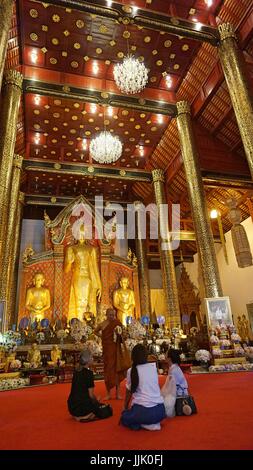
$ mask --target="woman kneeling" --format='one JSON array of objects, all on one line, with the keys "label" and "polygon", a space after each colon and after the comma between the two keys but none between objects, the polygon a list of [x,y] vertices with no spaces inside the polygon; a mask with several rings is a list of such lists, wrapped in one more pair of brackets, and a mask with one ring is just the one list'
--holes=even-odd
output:
[{"label": "woman kneeling", "polygon": [[92,370],[89,369],[89,366],[92,362],[92,356],[88,350],[83,350],[80,355],[79,364],[75,371],[73,376],[72,383],[71,392],[68,399],[68,408],[71,415],[77,420],[81,422],[90,421],[99,418],[99,408],[100,404],[95,395],[94,394],[94,376]]},{"label": "woman kneeling", "polygon": [[[160,392],[156,363],[147,363],[147,350],[143,345],[137,344],[132,351],[132,367],[127,372],[126,387],[125,408],[121,416],[121,424],[134,430],[138,430],[142,428],[150,430],[161,430],[160,421],[165,418],[165,411],[164,402]],[[129,404],[132,398],[131,408],[128,410]]]}]

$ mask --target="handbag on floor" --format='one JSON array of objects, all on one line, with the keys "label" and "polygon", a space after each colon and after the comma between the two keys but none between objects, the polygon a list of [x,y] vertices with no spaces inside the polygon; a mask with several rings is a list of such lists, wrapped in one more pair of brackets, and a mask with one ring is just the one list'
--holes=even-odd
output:
[{"label": "handbag on floor", "polygon": [[[197,412],[197,408],[193,397],[194,396],[182,394],[184,395],[178,396],[176,398],[175,409],[177,417],[178,416],[185,416],[198,413]],[[184,394],[184,389],[179,385],[177,385],[177,388],[181,388],[181,391],[182,389]]]},{"label": "handbag on floor", "polygon": [[97,414],[97,415],[99,419],[103,419],[111,417],[113,415],[113,411],[112,407],[108,404],[101,404],[103,403],[99,404],[99,408]]}]

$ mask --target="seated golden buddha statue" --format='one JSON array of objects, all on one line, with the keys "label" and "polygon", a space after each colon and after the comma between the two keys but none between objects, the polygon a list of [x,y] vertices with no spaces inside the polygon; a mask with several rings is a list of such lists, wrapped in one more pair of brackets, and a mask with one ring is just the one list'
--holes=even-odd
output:
[{"label": "seated golden buddha statue", "polygon": [[5,349],[3,346],[0,346],[0,370],[4,369],[6,364],[6,360]]},{"label": "seated golden buddha statue", "polygon": [[41,354],[37,344],[35,343],[33,343],[31,347],[32,348],[28,350],[27,357],[27,362],[24,363],[24,366],[27,367],[38,368],[41,364]]},{"label": "seated golden buddha statue", "polygon": [[51,303],[50,296],[50,292],[48,288],[44,287],[45,279],[43,273],[38,273],[34,275],[33,281],[34,287],[28,288],[26,295],[26,307],[29,312],[31,317],[31,321],[35,320],[40,321],[44,318],[44,314],[50,307]]},{"label": "seated golden buddha statue", "polygon": [[83,223],[76,231],[75,236],[78,241],[76,244],[68,246],[66,250],[64,262],[64,272],[67,273],[72,271],[70,297],[69,300],[69,309],[68,320],[76,317],[81,321],[83,321],[85,312],[91,312],[95,317],[97,312],[97,299],[99,303],[101,299],[101,291],[102,287],[99,270],[98,261],[98,256],[96,247],[88,244],[86,238],[86,229]]},{"label": "seated golden buddha statue", "polygon": [[115,290],[113,294],[113,305],[117,311],[117,317],[123,325],[126,325],[126,318],[129,316],[134,317],[135,301],[134,291],[129,286],[129,281],[127,277],[122,277],[120,280],[120,288]]},{"label": "seated golden buddha statue", "polygon": [[62,351],[57,344],[52,347],[51,354],[51,361],[48,361],[48,365],[52,365],[55,366],[59,364],[61,366],[65,364],[65,361],[62,361]]}]

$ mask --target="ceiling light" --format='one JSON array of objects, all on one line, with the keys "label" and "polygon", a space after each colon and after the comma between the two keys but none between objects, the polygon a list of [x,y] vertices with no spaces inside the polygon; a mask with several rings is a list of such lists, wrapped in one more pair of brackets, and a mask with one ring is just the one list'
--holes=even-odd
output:
[{"label": "ceiling light", "polygon": [[163,124],[163,116],[162,115],[158,115],[157,120],[159,124]]},{"label": "ceiling light", "polygon": [[218,216],[218,211],[216,209],[212,209],[210,212],[210,218],[212,219],[216,219]]},{"label": "ceiling light", "polygon": [[107,112],[109,116],[113,116],[113,108],[109,106],[107,110]]},{"label": "ceiling light", "polygon": [[128,94],[134,94],[138,93],[144,89],[147,83],[148,79],[148,70],[143,63],[142,63],[132,55],[128,55],[124,57],[123,62],[115,65],[113,71],[114,77],[116,84],[121,91]]},{"label": "ceiling light", "polygon": [[113,136],[110,132],[106,131],[102,131],[98,136],[91,140],[90,145],[90,153],[93,159],[98,162],[107,164],[115,162],[119,159],[122,153],[122,149],[123,147],[121,142],[117,136]]},{"label": "ceiling light", "polygon": [[35,96],[34,101],[35,104],[38,105],[40,104],[40,99],[41,101],[40,96]]},{"label": "ceiling light", "polygon": [[96,61],[93,61],[92,69],[94,74],[97,74],[99,72],[99,68]]},{"label": "ceiling light", "polygon": [[40,134],[36,134],[35,137],[34,141],[37,146],[40,142]]},{"label": "ceiling light", "polygon": [[168,73],[165,78],[167,88],[171,88],[172,84],[172,79],[170,75]]},{"label": "ceiling light", "polygon": [[90,110],[92,114],[95,114],[97,110],[97,108],[96,104],[92,104]]},{"label": "ceiling light", "polygon": [[38,56],[37,52],[34,48],[31,53],[31,62],[35,64],[36,62],[37,64]]}]

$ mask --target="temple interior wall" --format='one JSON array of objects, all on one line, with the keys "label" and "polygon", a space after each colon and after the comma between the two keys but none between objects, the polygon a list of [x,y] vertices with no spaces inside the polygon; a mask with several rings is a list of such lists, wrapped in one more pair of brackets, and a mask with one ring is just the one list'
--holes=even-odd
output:
[{"label": "temple interior wall", "polygon": [[[251,322],[251,329],[253,318],[248,317],[247,304],[253,303],[253,266],[242,268],[238,267],[232,241],[231,231],[225,234],[229,265],[226,263],[221,243],[215,243],[216,252],[223,290],[224,296],[229,296],[233,317],[236,324],[238,315],[246,314]],[[203,283],[200,268],[198,254],[194,255],[194,263],[186,263],[185,266],[192,282],[199,288],[202,302],[201,307],[202,314],[204,311],[204,304],[203,300],[204,296],[203,289]],[[246,231],[251,249],[252,254],[253,252],[253,223],[250,217],[242,223]]]}]

